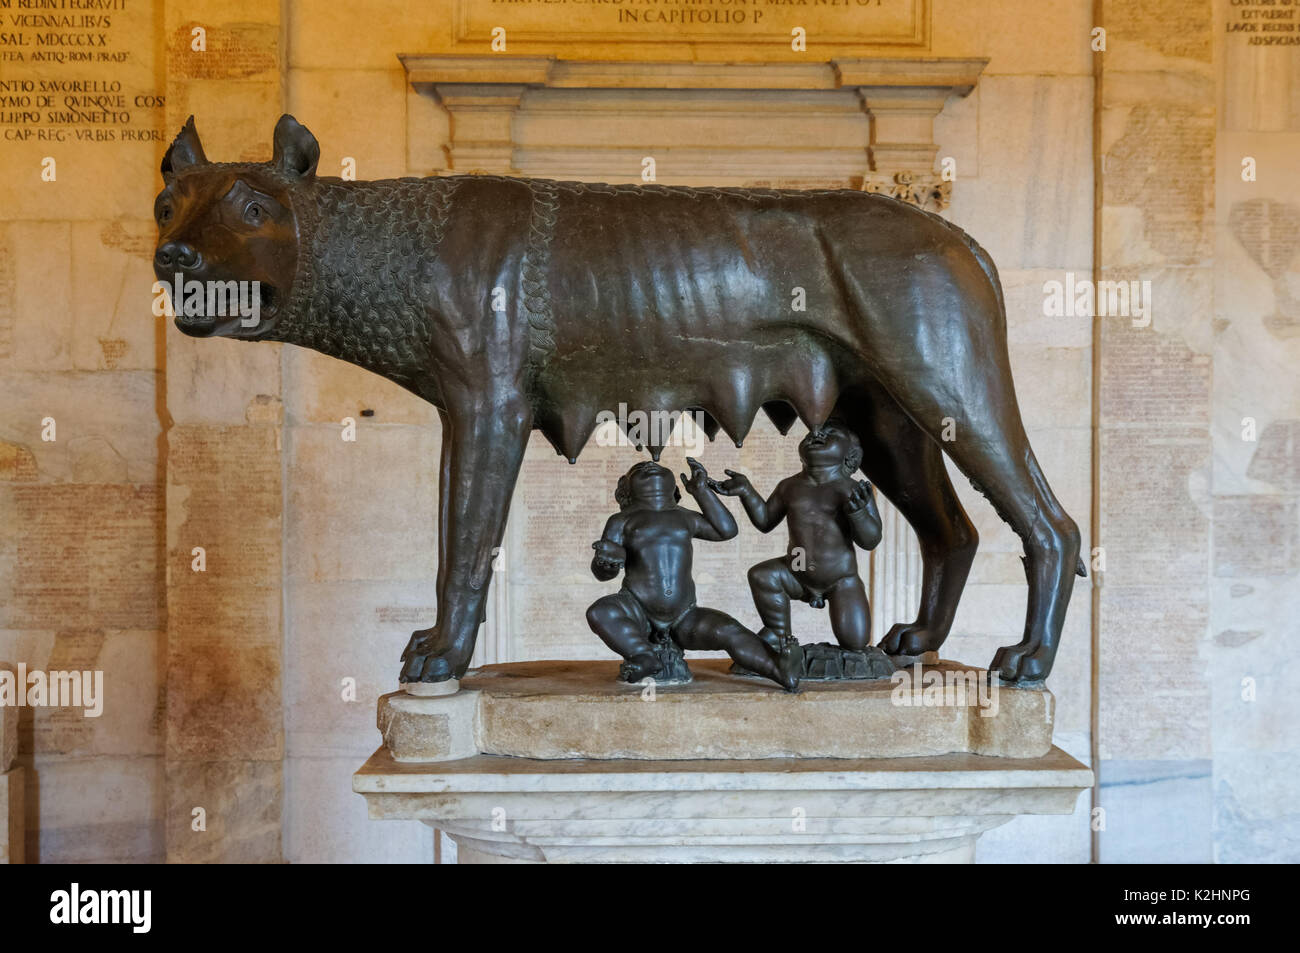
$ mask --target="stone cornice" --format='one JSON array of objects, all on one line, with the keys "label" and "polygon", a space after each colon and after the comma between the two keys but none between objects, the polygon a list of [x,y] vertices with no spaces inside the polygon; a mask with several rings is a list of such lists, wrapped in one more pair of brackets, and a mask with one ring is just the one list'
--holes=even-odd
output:
[{"label": "stone cornice", "polygon": [[[568,112],[601,111],[612,90],[636,96],[636,91],[660,91],[683,118],[735,107],[736,95],[753,94],[756,116],[766,109],[769,120],[777,116],[785,97],[799,101],[783,108],[807,109],[809,97],[825,95],[828,107],[865,113],[870,123],[870,143],[857,160],[840,146],[810,157],[807,144],[793,144],[787,153],[804,152],[793,161],[815,180],[823,177],[819,172],[938,211],[947,206],[953,185],[933,169],[938,150],[932,124],[950,98],[967,96],[976,85],[988,59],[921,56],[837,57],[818,62],[780,63],[601,61],[574,60],[553,56],[399,53],[413,96],[411,118],[418,124],[434,102],[451,116],[450,139],[445,148],[452,171],[550,175],[557,169],[583,175],[591,163],[571,158],[582,143],[521,144],[516,137],[516,120],[531,92],[545,90],[585,90],[602,92],[589,103],[566,100]],[[742,181],[786,176],[756,158],[753,144],[737,140],[707,145],[716,157],[706,165],[711,170],[729,170]],[[674,150],[681,169],[699,142],[665,143]],[[620,148],[603,142],[594,146],[593,158]]]}]

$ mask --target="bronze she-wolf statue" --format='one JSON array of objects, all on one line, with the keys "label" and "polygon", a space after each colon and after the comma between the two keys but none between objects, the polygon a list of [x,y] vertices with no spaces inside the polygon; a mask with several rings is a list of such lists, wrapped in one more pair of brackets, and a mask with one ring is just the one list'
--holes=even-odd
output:
[{"label": "bronze she-wolf statue", "polygon": [[798,418],[815,431],[834,415],[859,437],[864,475],[902,512],[917,534],[924,561],[923,591],[917,620],[893,625],[881,647],[894,656],[939,649],[948,634],[979,540],[944,470],[945,451],[1023,540],[1029,593],[1023,639],[998,651],[990,665],[1004,680],[1042,680],[1052,668],[1079,558],[1080,531],[1053,495],[1026,438],[1011,379],[1003,295],[994,263],[968,235],[941,218],[888,197],[845,190],[810,191],[599,185],[492,176],[356,181],[317,176],[318,142],[296,119],[284,115],[276,127],[270,163],[213,163],[206,160],[192,117],[166,152],[155,210],[160,233],[154,268],[161,282],[258,282],[258,321],[177,306],[176,325],[187,334],[294,343],[364,367],[399,384],[437,407],[443,424],[436,624],[413,634],[403,656],[402,680],[434,682],[462,676],[469,663],[528,434],[539,429],[563,458],[574,461],[596,426],[598,412],[621,404],[647,411],[702,411],[710,438],[721,428],[739,445],[762,408],[784,433]]}]

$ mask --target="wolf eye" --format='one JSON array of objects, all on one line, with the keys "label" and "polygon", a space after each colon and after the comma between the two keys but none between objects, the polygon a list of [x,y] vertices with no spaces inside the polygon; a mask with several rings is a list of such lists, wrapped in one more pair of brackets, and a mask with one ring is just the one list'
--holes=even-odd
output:
[{"label": "wolf eye", "polygon": [[265,211],[259,203],[255,202],[249,202],[244,209],[244,220],[251,225],[259,225],[264,221]]}]

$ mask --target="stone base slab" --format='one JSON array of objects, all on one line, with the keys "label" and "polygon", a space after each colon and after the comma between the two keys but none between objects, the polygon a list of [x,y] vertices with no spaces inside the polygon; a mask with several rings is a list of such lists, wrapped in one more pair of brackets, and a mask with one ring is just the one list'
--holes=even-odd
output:
[{"label": "stone base slab", "polygon": [[1080,792],[1092,785],[1092,771],[1057,748],[1036,759],[987,758],[966,754],[918,758],[858,759],[775,759],[738,765],[735,761],[550,761],[481,755],[435,764],[402,764],[381,747],[354,776],[353,790],[365,796],[372,819],[417,819],[445,832],[456,842],[461,863],[722,862],[972,862],[978,835],[1021,814],[1071,814]]},{"label": "stone base slab", "polygon": [[619,682],[617,661],[549,661],[490,665],[466,675],[457,694],[420,698],[401,692],[380,697],[376,722],[395,762],[435,762],[484,754],[536,759],[625,759],[650,760],[824,758],[907,758],[961,753],[1011,758],[1038,758],[1050,752],[1055,698],[1048,692],[987,683],[987,672],[950,662],[911,667],[890,680],[805,683],[801,692],[793,696],[766,682],[728,674],[728,659],[692,660],[693,681],[687,685],[646,687]]},{"label": "stone base slab", "polygon": [[401,683],[402,692],[419,697],[435,697],[454,694],[459,690],[459,681],[455,679],[450,679],[438,682],[405,682]]}]

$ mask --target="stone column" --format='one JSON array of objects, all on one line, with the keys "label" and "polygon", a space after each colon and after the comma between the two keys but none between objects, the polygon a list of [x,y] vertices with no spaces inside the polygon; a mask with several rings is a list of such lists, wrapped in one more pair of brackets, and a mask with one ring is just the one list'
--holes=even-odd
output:
[{"label": "stone column", "polygon": [[440,101],[450,114],[452,137],[449,147],[452,168],[458,173],[477,172],[510,174],[516,172],[513,161],[514,139],[512,131],[513,120],[527,86],[513,84],[453,85],[440,83],[434,87]]},{"label": "stone column", "polygon": [[950,96],[965,97],[975,86],[986,62],[978,59],[836,59],[833,64],[839,84],[856,90],[871,121],[871,138],[868,152],[869,168],[864,176],[863,189],[875,192],[883,192],[933,210],[944,210],[950,202],[952,183],[933,169],[938,146],[934,139],[934,123]]},{"label": "stone column", "polygon": [[[24,862],[24,842],[25,834],[24,811],[24,777],[22,768],[16,765],[18,749],[18,718],[20,710],[16,707],[0,706],[0,864],[15,864]],[[14,666],[6,662],[0,662],[0,672],[14,672]]]},{"label": "stone column", "polygon": [[[1100,806],[1106,810],[1106,830],[1095,835],[1100,862],[1151,861],[1210,862],[1210,698],[1205,657],[1209,608],[1211,359],[1214,311],[1213,264],[1215,93],[1213,62],[1215,21],[1211,0],[1160,0],[1142,5],[1105,0],[1098,7],[1106,34],[1106,50],[1098,53],[1098,221],[1095,278],[1150,290],[1148,314],[1111,314],[1097,317],[1098,507],[1094,545],[1104,549],[1105,570],[1097,572]],[[1143,803],[1163,802],[1158,816]]]},{"label": "stone column", "polygon": [[[515,138],[513,124],[525,92],[531,87],[544,84],[555,62],[551,57],[462,57],[427,58],[402,56],[414,96],[434,100],[447,110],[449,121],[446,149],[450,170],[456,173],[517,173],[514,163]],[[416,128],[416,138],[423,139],[421,134],[418,104],[412,104]],[[422,168],[428,160],[411,164]]]},{"label": "stone column", "polygon": [[[168,861],[280,862],[283,738],[281,684],[282,624],[281,614],[282,486],[280,346],[268,344],[249,347],[230,342],[196,341],[169,329],[165,335],[167,391],[167,551],[168,607],[166,841]],[[165,18],[168,53],[168,128],[177,131],[188,115],[195,114],[206,153],[217,160],[264,160],[270,156],[272,127],[282,111],[281,4],[275,0],[207,0],[197,3],[166,3]],[[203,548],[206,571],[194,572],[195,547]],[[204,30],[206,51],[194,50],[196,29]]]},{"label": "stone column", "polygon": [[882,519],[885,543],[869,554],[869,576],[872,619],[872,643],[878,645],[896,622],[911,622],[918,612],[923,571],[923,563],[916,536],[904,517],[883,495],[878,493],[877,500]]},{"label": "stone column", "polygon": [[895,88],[862,86],[857,88],[864,107],[871,119],[871,143],[868,150],[870,170],[865,176],[864,187],[869,191],[884,191],[916,204],[936,209],[946,208],[951,191],[951,182],[943,181],[933,168],[938,146],[934,141],[933,124],[952,89],[944,87]]}]

